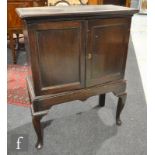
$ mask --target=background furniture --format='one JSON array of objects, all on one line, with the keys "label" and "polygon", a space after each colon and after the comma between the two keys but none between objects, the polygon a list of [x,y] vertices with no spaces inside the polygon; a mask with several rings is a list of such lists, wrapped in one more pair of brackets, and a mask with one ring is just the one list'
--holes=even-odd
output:
[{"label": "background furniture", "polygon": [[68,3],[70,5],[82,5],[80,4],[84,5],[89,4],[87,5],[94,4],[102,4],[102,0],[48,0],[48,4],[49,6],[53,6],[60,2]]},{"label": "background furniture", "polygon": [[130,4],[130,1],[132,0],[48,0],[48,5],[52,5],[51,6],[56,4],[57,3],[61,1],[68,2],[70,5],[74,5],[77,4],[75,5],[80,4],[113,4],[117,5],[128,6],[129,8]]},{"label": "background furniture", "polygon": [[116,114],[116,124],[121,125],[120,114],[125,104],[126,96],[126,82],[124,79],[125,68],[130,30],[131,16],[138,11],[137,10],[118,6],[108,5],[99,5],[94,6],[84,5],[85,6],[56,7],[47,7],[33,8],[17,9],[19,16],[25,20],[25,25],[24,34],[29,55],[29,60],[32,74],[27,78],[27,82],[31,103],[32,101],[32,120],[38,139],[36,146],[40,150],[43,145],[43,132],[40,121],[43,116],[47,114],[49,109],[54,105],[74,100],[86,100],[89,96],[100,95],[99,102],[100,107],[105,105],[105,93],[112,92],[118,97],[118,102]]},{"label": "background furniture", "polygon": [[76,5],[87,5],[89,1],[90,0],[48,0],[48,6],[63,6]]},{"label": "background furniture", "polygon": [[139,3],[139,9],[141,14],[147,14],[147,0],[140,0]]},{"label": "background furniture", "polygon": [[126,6],[126,1],[128,0],[102,0],[103,4],[112,4],[119,5]]},{"label": "background furniture", "polygon": [[[22,33],[23,28],[23,24],[22,20],[18,17],[15,11],[16,8],[27,7],[32,7],[43,6],[47,5],[47,0],[8,0],[7,9],[8,9],[7,12],[7,18],[8,30],[8,34],[10,42],[10,47],[12,51],[13,61],[13,63],[16,63],[16,53],[18,46],[18,42],[19,34]],[[14,34],[18,35],[16,36],[16,40],[14,40],[13,35]]]},{"label": "background furniture", "polygon": [[131,6],[131,0],[126,0],[126,6],[129,7]]}]

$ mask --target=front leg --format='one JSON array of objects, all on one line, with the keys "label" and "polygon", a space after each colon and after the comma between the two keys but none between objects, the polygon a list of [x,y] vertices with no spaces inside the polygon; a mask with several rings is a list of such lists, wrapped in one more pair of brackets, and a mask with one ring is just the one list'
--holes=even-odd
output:
[{"label": "front leg", "polygon": [[116,114],[116,123],[117,125],[121,125],[122,123],[121,118],[120,120],[120,115],[124,107],[127,95],[128,94],[124,92],[124,93],[117,95],[118,98],[119,96],[118,101],[118,102]]},{"label": "front leg", "polygon": [[43,129],[41,125],[41,121],[40,123],[42,117],[45,115],[37,115],[39,116],[35,115],[37,116],[32,116],[32,120],[35,131],[37,136],[37,140],[36,147],[37,149],[41,149],[43,146]]},{"label": "front leg", "polygon": [[12,54],[13,63],[16,64],[17,62],[16,53],[15,44],[13,36],[13,31],[9,31],[8,33],[10,42],[10,47]]}]

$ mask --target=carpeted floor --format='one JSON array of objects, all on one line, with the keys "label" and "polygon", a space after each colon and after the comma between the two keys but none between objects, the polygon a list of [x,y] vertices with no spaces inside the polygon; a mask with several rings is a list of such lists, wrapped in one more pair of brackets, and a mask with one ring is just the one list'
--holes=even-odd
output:
[{"label": "carpeted floor", "polygon": [[28,66],[18,65],[17,64],[13,65],[9,64],[7,67],[7,103],[16,105],[30,107],[30,102],[27,89],[26,82],[26,78],[28,75]]},{"label": "carpeted floor", "polygon": [[[147,127],[146,104],[140,76],[135,54],[132,43],[130,41],[126,72],[126,77],[125,77],[128,81],[128,85],[127,89],[128,95],[126,104],[121,116],[123,122],[122,126],[118,127],[115,124],[115,115],[117,99],[111,93],[107,94],[106,99],[106,106],[103,108],[97,108],[96,106],[98,103],[98,95],[90,98],[84,102],[76,101],[70,102],[55,106],[51,109],[47,116],[43,118],[44,132],[44,147],[42,150],[38,151],[35,149],[36,137],[33,127],[32,127],[30,110],[28,108],[16,106],[8,104],[8,155],[16,155],[14,154],[23,155],[147,155]],[[11,152],[9,147],[10,137],[14,134],[28,134],[29,138],[29,147],[28,152]],[[18,61],[19,64],[26,64],[25,57],[26,53],[24,51],[20,53]],[[8,63],[11,63],[11,57],[9,49],[8,52]]]}]

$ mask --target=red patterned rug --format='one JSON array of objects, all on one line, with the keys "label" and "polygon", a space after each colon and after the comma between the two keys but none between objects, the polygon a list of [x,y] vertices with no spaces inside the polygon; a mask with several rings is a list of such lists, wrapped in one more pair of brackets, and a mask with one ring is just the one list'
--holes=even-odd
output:
[{"label": "red patterned rug", "polygon": [[30,102],[29,99],[26,85],[26,81],[25,79],[28,74],[28,68],[27,66],[13,65],[8,65],[7,72],[7,103],[16,105],[20,106],[24,106],[28,107],[30,106]]}]

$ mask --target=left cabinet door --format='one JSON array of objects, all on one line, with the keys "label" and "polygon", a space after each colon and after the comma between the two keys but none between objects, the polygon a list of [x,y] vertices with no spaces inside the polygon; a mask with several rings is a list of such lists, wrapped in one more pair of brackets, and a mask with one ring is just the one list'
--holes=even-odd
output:
[{"label": "left cabinet door", "polygon": [[51,22],[47,22],[45,21],[43,22],[31,24],[27,26],[29,35],[28,41],[30,46],[30,55],[32,72],[32,76],[34,84],[34,87],[36,95],[40,95],[52,93],[58,93],[71,90],[79,89],[84,87],[85,71],[85,44],[84,46],[85,39],[84,30],[83,25],[84,25],[82,21],[75,21]]}]

